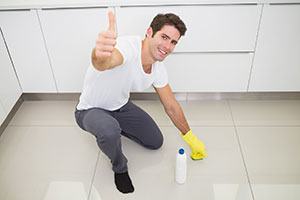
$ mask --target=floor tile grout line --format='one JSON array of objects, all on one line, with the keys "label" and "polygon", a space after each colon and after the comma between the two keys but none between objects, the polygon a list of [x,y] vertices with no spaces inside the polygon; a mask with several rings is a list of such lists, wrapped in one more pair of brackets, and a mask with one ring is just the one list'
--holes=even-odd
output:
[{"label": "floor tile grout line", "polygon": [[98,150],[98,154],[97,159],[94,170],[90,186],[87,199],[88,200],[90,199],[90,197],[92,189],[96,174],[97,168],[100,158],[100,153],[101,155],[100,150]]},{"label": "floor tile grout line", "polygon": [[230,105],[230,103],[227,99],[227,104],[229,107],[230,113],[234,127],[235,132],[235,136],[236,136],[240,151],[242,159],[246,174],[251,194],[253,200],[255,200],[255,197],[251,183],[249,174],[246,163],[242,148],[240,140],[237,129],[237,127],[234,120],[232,109]]},{"label": "floor tile grout line", "polygon": [[[300,125],[284,125],[286,124],[278,125],[279,124],[273,125],[270,124],[266,125],[261,124],[257,125],[226,125],[222,124],[210,125],[201,124],[193,125],[195,124],[190,124],[190,126],[195,127],[250,127],[248,128],[255,127],[264,127],[268,128],[270,127],[287,128],[300,128]],[[6,127],[74,127],[78,127],[78,125],[57,125],[53,124],[35,125],[37,124],[31,125],[25,125],[21,124],[17,125],[13,124],[14,125],[9,125]],[[174,125],[162,125],[158,124],[159,127],[174,127]]]},{"label": "floor tile grout line", "polygon": [[[232,125],[207,125],[203,124],[199,125],[194,125],[190,123],[188,124],[192,127],[235,127]],[[160,125],[158,124],[159,127],[176,127],[173,125]]]},{"label": "floor tile grout line", "polygon": [[78,125],[61,125],[49,124],[35,125],[37,124],[30,125],[26,125],[22,124],[18,125],[12,124],[14,125],[9,125],[6,127],[78,127]]},{"label": "floor tile grout line", "polygon": [[300,125],[238,125],[235,127],[245,127],[254,128],[256,127],[261,128],[265,128],[263,127],[268,128],[273,128],[271,127],[278,128],[300,128]]},{"label": "floor tile grout line", "polygon": [[[203,125],[205,124],[201,125],[196,125],[190,124],[190,126],[195,127],[248,127],[250,128],[261,127],[272,128],[270,127],[285,128],[300,128],[300,125]],[[162,126],[162,125],[159,127],[172,127],[170,126]]]},{"label": "floor tile grout line", "polygon": [[[20,125],[11,124],[13,125],[8,125],[8,127],[78,127],[78,125],[61,125],[51,124],[35,125],[37,124],[30,125],[18,124]],[[233,127],[233,125],[224,125],[220,124],[214,125],[208,125],[202,124],[196,125],[190,124],[190,126],[197,127]],[[167,125],[160,125],[158,122],[158,126],[161,127],[174,127],[174,125],[173,124]],[[300,125],[299,126],[300,128]]]}]

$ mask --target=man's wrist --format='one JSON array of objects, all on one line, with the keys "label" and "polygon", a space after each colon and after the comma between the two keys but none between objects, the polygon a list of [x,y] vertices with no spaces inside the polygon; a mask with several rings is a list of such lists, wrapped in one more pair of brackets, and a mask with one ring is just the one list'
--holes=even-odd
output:
[{"label": "man's wrist", "polygon": [[192,142],[193,136],[192,130],[189,130],[188,132],[183,135],[182,134],[182,138],[185,139],[183,140],[189,144]]},{"label": "man's wrist", "polygon": [[191,134],[192,130],[191,129],[186,132],[181,132],[181,133],[183,136],[189,134]]}]

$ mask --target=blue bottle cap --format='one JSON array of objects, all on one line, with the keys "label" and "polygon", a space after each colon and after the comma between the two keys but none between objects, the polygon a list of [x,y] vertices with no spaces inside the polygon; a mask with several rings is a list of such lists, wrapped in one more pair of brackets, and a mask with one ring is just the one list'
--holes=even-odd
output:
[{"label": "blue bottle cap", "polygon": [[179,149],[179,154],[184,154],[184,149],[182,148]]}]

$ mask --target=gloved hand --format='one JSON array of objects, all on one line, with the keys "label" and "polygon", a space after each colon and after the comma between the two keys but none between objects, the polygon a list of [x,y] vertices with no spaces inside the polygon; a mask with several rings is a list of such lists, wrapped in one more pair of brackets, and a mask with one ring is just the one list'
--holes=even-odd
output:
[{"label": "gloved hand", "polygon": [[193,160],[197,160],[202,159],[207,157],[207,152],[206,154],[205,146],[203,142],[197,138],[197,136],[193,134],[191,130],[184,135],[182,135],[183,140],[188,144],[192,151],[191,155],[190,155]]}]

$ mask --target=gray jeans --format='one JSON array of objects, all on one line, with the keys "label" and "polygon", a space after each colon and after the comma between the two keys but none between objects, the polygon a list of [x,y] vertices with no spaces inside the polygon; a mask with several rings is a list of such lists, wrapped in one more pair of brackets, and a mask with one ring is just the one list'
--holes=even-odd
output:
[{"label": "gray jeans", "polygon": [[127,160],[122,152],[121,141],[121,135],[128,137],[136,142],[149,149],[157,149],[161,147],[163,142],[163,137],[159,128],[152,118],[144,111],[130,101],[119,109],[114,111],[110,111],[99,108],[92,108],[85,110],[76,110],[75,113],[76,122],[82,129],[92,134],[96,137],[97,143],[102,152],[108,156],[111,161],[113,171],[117,173],[122,173],[128,170],[127,165]]}]

